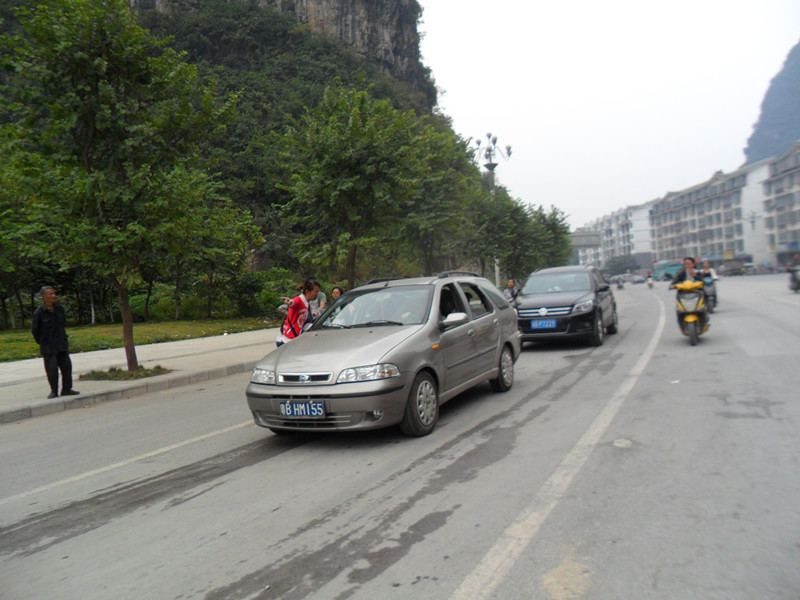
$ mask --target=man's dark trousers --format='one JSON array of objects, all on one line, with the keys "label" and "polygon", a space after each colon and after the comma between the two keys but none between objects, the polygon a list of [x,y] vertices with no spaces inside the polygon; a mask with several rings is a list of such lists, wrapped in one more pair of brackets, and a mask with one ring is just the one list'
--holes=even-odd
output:
[{"label": "man's dark trousers", "polygon": [[51,391],[58,395],[58,374],[60,369],[62,377],[62,391],[71,390],[73,385],[72,376],[72,364],[68,351],[43,355],[44,365]]}]

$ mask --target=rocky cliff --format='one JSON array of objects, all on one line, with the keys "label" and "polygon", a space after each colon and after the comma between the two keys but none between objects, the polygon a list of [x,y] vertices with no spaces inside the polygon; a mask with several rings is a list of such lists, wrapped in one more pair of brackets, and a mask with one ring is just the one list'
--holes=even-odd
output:
[{"label": "rocky cliff", "polygon": [[[277,9],[281,11],[294,13],[299,21],[308,25],[314,32],[336,38],[368,59],[380,65],[382,69],[396,78],[414,86],[427,77],[419,55],[419,35],[417,29],[417,22],[422,10],[417,0],[227,0]],[[129,0],[130,7],[140,10],[154,9],[161,12],[168,12],[200,6],[205,0]]]},{"label": "rocky cliff", "polygon": [[766,158],[784,154],[800,137],[800,42],[790,52],[781,71],[773,78],[763,100],[759,119],[745,149],[746,164],[750,164]]}]

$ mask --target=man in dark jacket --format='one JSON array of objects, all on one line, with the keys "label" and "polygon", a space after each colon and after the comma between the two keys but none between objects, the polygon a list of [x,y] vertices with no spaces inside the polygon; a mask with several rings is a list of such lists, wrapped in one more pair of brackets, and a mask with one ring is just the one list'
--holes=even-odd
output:
[{"label": "man in dark jacket", "polygon": [[64,308],[56,302],[56,295],[54,289],[49,286],[44,286],[40,292],[44,303],[35,310],[32,319],[31,332],[39,346],[51,391],[47,398],[54,398],[58,396],[58,374],[60,369],[62,378],[62,396],[77,395],[78,391],[72,389],[72,366],[69,353],[68,337],[66,333],[66,316]]},{"label": "man in dark jacket", "polygon": [[670,289],[674,288],[675,284],[687,281],[702,281],[702,277],[700,273],[696,268],[696,262],[694,258],[690,257],[683,258],[683,268],[679,270],[671,280]]}]

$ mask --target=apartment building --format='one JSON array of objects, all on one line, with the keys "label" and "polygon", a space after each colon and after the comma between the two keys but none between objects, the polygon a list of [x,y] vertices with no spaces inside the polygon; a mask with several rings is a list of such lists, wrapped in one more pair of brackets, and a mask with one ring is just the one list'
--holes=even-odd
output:
[{"label": "apartment building", "polygon": [[769,250],[774,257],[774,265],[789,263],[795,254],[800,254],[800,142],[796,142],[789,151],[769,164],[769,175],[763,183],[763,220]]},{"label": "apartment building", "polygon": [[585,265],[592,264],[603,268],[611,258],[628,255],[632,255],[635,259],[640,270],[648,270],[652,264],[651,249],[651,230],[649,218],[649,211],[650,203],[640,205],[629,206],[591,222],[578,231],[596,231],[600,237],[600,246],[593,248],[580,248],[579,253],[579,262]]},{"label": "apartment building", "polygon": [[736,262],[761,264],[770,262],[771,254],[767,242],[766,221],[764,217],[764,182],[769,178],[772,159],[767,159],[726,174],[719,170],[707,181],[678,192],[671,192],[651,203],[650,214],[653,262],[692,256],[710,260],[717,265]]}]

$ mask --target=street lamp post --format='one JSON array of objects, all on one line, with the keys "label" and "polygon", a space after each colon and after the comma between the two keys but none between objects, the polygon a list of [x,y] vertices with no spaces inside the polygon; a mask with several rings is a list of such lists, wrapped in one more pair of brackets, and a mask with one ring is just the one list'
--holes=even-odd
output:
[{"label": "street lamp post", "polygon": [[[493,136],[491,132],[486,134],[487,142],[485,149],[481,152],[481,145],[482,141],[479,137],[476,142],[478,149],[478,154],[483,156],[486,161],[484,165],[489,174],[490,193],[494,198],[495,188],[495,170],[498,165],[494,157],[498,155],[507,161],[510,158],[512,150],[510,145],[505,146],[505,151],[497,147],[497,136]],[[501,288],[500,273],[500,265],[499,258],[495,257],[494,261],[495,273],[495,282],[497,287]]]}]

